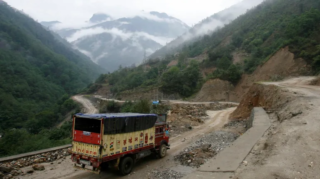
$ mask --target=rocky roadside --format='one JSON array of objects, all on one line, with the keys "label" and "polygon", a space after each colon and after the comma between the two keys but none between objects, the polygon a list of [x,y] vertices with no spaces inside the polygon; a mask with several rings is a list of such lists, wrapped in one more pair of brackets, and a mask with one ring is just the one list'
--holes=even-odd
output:
[{"label": "rocky roadside", "polygon": [[222,131],[216,131],[214,132],[209,134],[202,137],[187,148],[183,150],[180,154],[176,155],[174,159],[180,163],[181,165],[193,167],[200,167],[200,165],[204,164],[207,160],[213,157],[219,152],[231,144],[238,136],[238,135],[232,132]]},{"label": "rocky roadside", "polygon": [[[35,171],[40,171],[45,170],[45,167],[40,163],[44,163],[47,162],[47,163],[55,161],[61,159],[66,159],[66,157],[70,155],[71,151],[71,147],[67,149],[63,149],[51,152],[43,153],[41,154],[28,157],[21,158],[17,160],[14,160],[6,162],[0,163],[0,179],[4,179],[19,178],[18,176],[23,176],[27,174],[31,174]],[[20,169],[28,166],[32,166],[32,169],[29,170],[24,172]]]},{"label": "rocky roadside", "polygon": [[184,175],[180,173],[170,169],[167,169],[162,171],[158,170],[154,170],[150,173],[148,173],[148,177],[146,178],[151,179],[178,179],[182,178]]},{"label": "rocky roadside", "polygon": [[189,131],[194,127],[204,123],[205,120],[209,119],[207,113],[206,115],[206,111],[210,110],[214,111],[221,110],[237,106],[238,105],[225,103],[220,103],[216,102],[218,103],[202,104],[171,104],[171,109],[168,115],[168,116],[167,120],[170,126],[171,132],[170,130],[171,137],[173,137],[183,133]]}]

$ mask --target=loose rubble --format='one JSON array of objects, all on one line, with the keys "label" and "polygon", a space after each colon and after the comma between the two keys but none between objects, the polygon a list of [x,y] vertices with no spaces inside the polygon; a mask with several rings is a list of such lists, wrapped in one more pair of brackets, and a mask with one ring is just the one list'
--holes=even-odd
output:
[{"label": "loose rubble", "polygon": [[[0,179],[9,179],[15,176],[23,175],[27,174],[31,174],[35,171],[33,170],[40,171],[45,170],[45,168],[42,164],[41,166],[40,163],[48,162],[52,162],[59,159],[65,159],[67,155],[68,156],[69,156],[71,152],[71,148],[67,149],[63,149],[51,152],[48,152],[28,157],[20,158],[21,159],[6,162],[0,163]],[[21,168],[26,167],[32,165],[32,169],[29,170],[24,173],[21,169]]]},{"label": "loose rubble", "polygon": [[171,136],[175,136],[191,130],[193,129],[193,126],[197,126],[203,123],[207,118],[208,120],[208,116],[206,113],[207,110],[220,110],[236,106],[235,104],[221,103],[216,102],[218,103],[202,104],[171,104],[171,109],[168,115],[168,123],[170,124],[171,132]]},{"label": "loose rubble", "polygon": [[204,164],[207,160],[215,156],[218,152],[222,150],[231,144],[231,143],[239,136],[235,134],[230,132],[222,131],[217,131],[215,132],[214,132],[204,136],[198,140],[190,146],[182,151],[182,152],[174,157],[174,158],[177,162],[178,160],[181,165],[193,167],[200,167],[200,165]]},{"label": "loose rubble", "polygon": [[198,167],[203,164],[205,163],[206,159],[211,158],[217,153],[209,147],[211,147],[211,145],[203,145],[201,146],[197,146],[197,147],[190,150],[186,149],[185,150],[184,152],[179,155],[175,156],[175,160],[179,160],[181,164],[185,166]]},{"label": "loose rubble", "polygon": [[250,126],[248,125],[248,121],[249,119],[245,120],[232,120],[228,123],[223,126],[225,127],[223,128],[228,129],[240,135],[246,132]]},{"label": "loose rubble", "polygon": [[160,179],[179,179],[183,177],[184,176],[180,173],[173,170],[168,169],[161,171],[157,170],[153,170],[152,172],[148,174],[148,179],[155,179],[153,178]]}]

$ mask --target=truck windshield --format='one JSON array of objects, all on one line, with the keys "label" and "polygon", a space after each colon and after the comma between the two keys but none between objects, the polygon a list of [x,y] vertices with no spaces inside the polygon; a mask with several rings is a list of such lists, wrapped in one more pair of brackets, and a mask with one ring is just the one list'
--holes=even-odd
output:
[{"label": "truck windshield", "polygon": [[75,121],[75,130],[91,132],[96,133],[100,133],[101,127],[101,120],[92,119],[84,118],[76,118]]}]

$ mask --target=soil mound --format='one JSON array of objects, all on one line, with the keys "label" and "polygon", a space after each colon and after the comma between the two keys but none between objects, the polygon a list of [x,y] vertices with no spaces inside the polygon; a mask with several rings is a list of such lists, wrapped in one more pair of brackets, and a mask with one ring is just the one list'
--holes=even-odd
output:
[{"label": "soil mound", "polygon": [[213,101],[238,101],[238,96],[235,94],[234,89],[235,89],[233,85],[230,82],[221,80],[219,79],[215,79],[213,80],[209,80],[203,85],[201,89],[197,94],[192,101],[204,102]]},{"label": "soil mound", "polygon": [[311,72],[310,66],[308,66],[306,62],[301,58],[295,59],[294,54],[289,51],[289,47],[281,49],[276,53],[265,63],[261,66],[256,69],[251,75],[243,75],[242,78],[235,88],[236,95],[241,98],[249,89],[255,82],[264,81],[278,81],[288,77],[307,75]]},{"label": "soil mound", "polygon": [[316,86],[320,86],[320,76],[317,77],[317,78],[311,81],[310,85]]},{"label": "soil mound", "polygon": [[237,109],[230,115],[230,119],[237,120],[241,120],[246,119],[250,116],[251,112],[254,107],[263,107],[267,112],[271,112],[275,110],[274,109],[278,108],[282,105],[287,103],[293,99],[289,96],[283,93],[281,89],[276,86],[271,85],[265,86],[267,85],[254,84],[244,96],[239,105]]}]

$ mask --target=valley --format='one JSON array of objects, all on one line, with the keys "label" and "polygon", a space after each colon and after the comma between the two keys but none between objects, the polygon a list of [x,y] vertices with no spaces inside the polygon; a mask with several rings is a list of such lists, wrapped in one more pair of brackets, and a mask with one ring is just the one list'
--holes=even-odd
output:
[{"label": "valley", "polygon": [[[194,25],[190,25],[175,17],[181,7],[171,3],[177,12],[164,13],[160,11],[150,10],[113,15],[107,11],[91,14],[99,11],[91,5],[83,9],[82,24],[68,24],[52,17],[40,22],[25,12],[10,6],[10,2],[0,1],[0,179],[23,178],[29,179],[88,178],[139,178],[147,179],[160,178],[167,179],[210,178],[257,179],[318,178],[320,144],[319,140],[320,72],[320,2],[312,0],[243,0],[226,9],[218,11]],[[99,175],[74,167],[73,161],[82,162],[90,169],[100,169],[98,158],[103,156],[110,166],[103,166]],[[118,164],[129,171],[126,176],[121,176],[119,171],[110,167]],[[161,152],[165,151],[169,134],[170,148],[162,159]],[[130,174],[130,161],[138,163]],[[129,135],[135,135],[137,144],[133,145]],[[84,114],[106,114],[103,118]],[[77,123],[72,121],[73,116],[84,121]],[[148,134],[153,119],[156,124]],[[85,151],[93,156],[79,156]],[[167,118],[166,123],[161,122],[164,113]],[[120,156],[126,158],[128,163],[123,159],[113,160]],[[80,7],[87,3],[81,2],[75,6]],[[81,12],[75,8],[70,12]],[[92,120],[90,126],[87,120]]]}]

